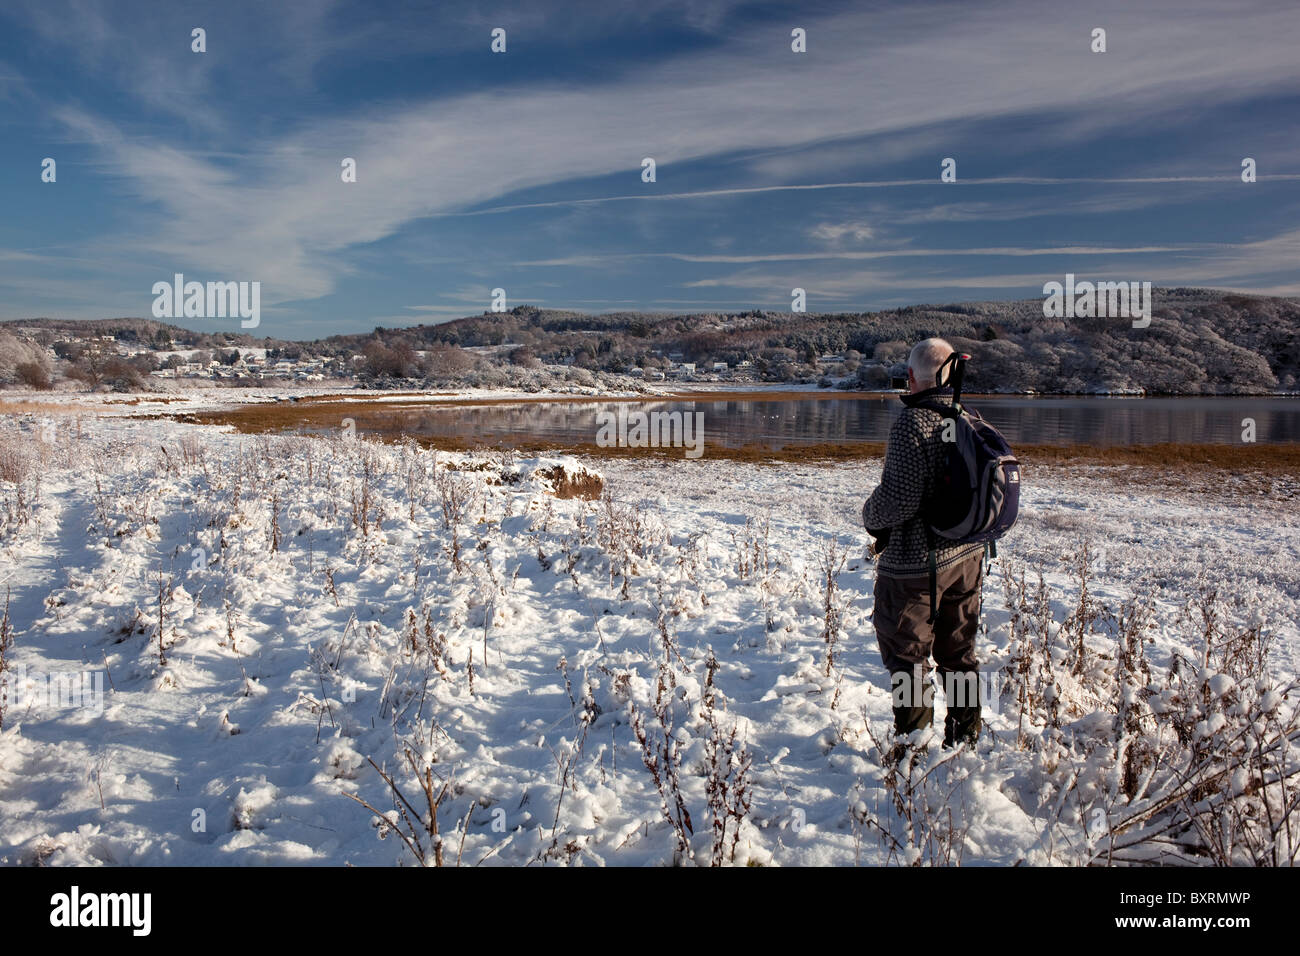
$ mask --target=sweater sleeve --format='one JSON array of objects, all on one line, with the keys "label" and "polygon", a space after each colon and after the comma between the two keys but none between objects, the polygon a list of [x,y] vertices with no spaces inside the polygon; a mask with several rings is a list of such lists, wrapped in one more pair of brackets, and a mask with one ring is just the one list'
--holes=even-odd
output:
[{"label": "sweater sleeve", "polygon": [[904,412],[897,417],[891,427],[883,470],[880,483],[863,505],[863,525],[868,529],[896,528],[918,515],[926,491],[927,471],[927,460],[924,449],[924,436],[914,415]]}]

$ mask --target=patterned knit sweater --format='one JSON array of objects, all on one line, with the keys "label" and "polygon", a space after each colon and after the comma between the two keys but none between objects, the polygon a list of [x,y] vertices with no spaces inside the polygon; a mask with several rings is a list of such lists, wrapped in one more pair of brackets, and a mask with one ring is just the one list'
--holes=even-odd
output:
[{"label": "patterned knit sweater", "polygon": [[[870,530],[890,529],[888,543],[877,562],[877,574],[889,577],[908,577],[929,575],[926,523],[921,510],[931,493],[943,459],[944,445],[941,437],[943,417],[936,411],[915,406],[927,399],[951,400],[952,389],[944,386],[900,397],[904,407],[891,425],[881,482],[865,503],[863,509],[863,525]],[[938,538],[937,568],[941,570],[983,550],[983,544],[950,543]]]}]

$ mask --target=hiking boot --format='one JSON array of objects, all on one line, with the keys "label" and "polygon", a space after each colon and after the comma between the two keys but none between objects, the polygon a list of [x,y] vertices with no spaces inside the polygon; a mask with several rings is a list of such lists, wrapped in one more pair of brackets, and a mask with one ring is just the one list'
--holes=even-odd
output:
[{"label": "hiking boot", "polygon": [[907,707],[893,707],[896,734],[905,736],[918,729],[931,727],[933,723],[934,712],[932,707],[911,706]]},{"label": "hiking boot", "polygon": [[[900,671],[891,674],[891,682],[893,702],[894,733],[898,740],[888,754],[890,759],[895,765],[910,747],[908,740],[919,730],[929,731],[933,724],[934,713],[928,679],[918,668],[914,672]],[[927,733],[918,737],[929,738]]]},{"label": "hiking boot", "polygon": [[945,730],[943,748],[949,748],[958,743],[967,743],[973,748],[977,740],[981,727],[981,709],[978,705],[967,707],[950,707],[944,720]]},{"label": "hiking boot", "polygon": [[981,728],[981,694],[978,670],[948,671],[943,674],[944,691],[947,702],[947,712],[944,722],[945,729],[943,748],[949,748],[959,743],[968,743],[973,749]]},{"label": "hiking boot", "polygon": [[895,736],[901,739],[896,742],[890,754],[893,763],[898,763],[910,745],[909,740],[915,731],[930,728],[933,723],[933,707],[895,707],[893,709],[895,725]]}]

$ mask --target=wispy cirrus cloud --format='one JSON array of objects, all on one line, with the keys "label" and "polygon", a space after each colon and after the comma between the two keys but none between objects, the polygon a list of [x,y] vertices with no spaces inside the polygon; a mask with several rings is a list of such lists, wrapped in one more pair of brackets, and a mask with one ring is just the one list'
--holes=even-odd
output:
[{"label": "wispy cirrus cloud", "polygon": [[[181,267],[262,279],[267,303],[321,299],[358,274],[357,252],[422,235],[436,248],[469,218],[517,217],[535,231],[540,214],[575,215],[634,204],[669,208],[636,235],[668,236],[677,249],[608,249],[609,255],[698,265],[990,256],[1186,254],[1183,243],[1141,241],[1112,243],[969,242],[965,251],[912,242],[904,228],[932,223],[1012,222],[1054,202],[1049,193],[996,208],[994,200],[945,199],[927,211],[894,206],[865,218],[854,208],[838,220],[823,215],[796,230],[813,244],[913,244],[920,248],[740,250],[729,257],[691,251],[694,233],[663,218],[690,207],[715,210],[754,246],[751,205],[835,194],[934,189],[946,137],[1000,121],[1086,129],[1094,136],[1126,130],[1136,119],[1300,93],[1292,48],[1276,38],[1300,34],[1300,7],[1248,1],[1228,12],[1208,0],[1056,9],[1023,0],[988,7],[933,2],[884,10],[792,8],[787,18],[742,16],[744,5],[654,3],[617,15],[596,4],[572,30],[594,39],[601,29],[643,27],[671,20],[708,35],[709,43],[667,45],[633,71],[596,78],[510,76],[508,56],[498,61],[502,79],[444,93],[405,77],[375,97],[343,95],[313,104],[310,88],[354,53],[360,63],[383,63],[385,42],[394,56],[487,48],[482,29],[498,14],[450,7],[451,30],[411,29],[424,15],[396,6],[367,19],[362,7],[324,2],[217,22],[224,28],[275,21],[287,32],[259,31],[238,60],[216,31],[206,59],[190,57],[172,36],[178,20],[129,30],[126,15],[93,3],[68,32],[57,29],[61,8],[25,7],[29,30],[92,74],[99,70],[143,105],[141,114],[54,102],[51,113],[70,139],[86,148],[120,214],[80,245],[76,253],[156,270]],[[1006,175],[977,153],[961,153],[959,190],[1135,185],[1150,191],[1127,209],[1151,207],[1160,186],[1234,184],[1233,163],[1161,176],[1159,157],[1143,156],[1085,176],[1050,169]],[[261,75],[284,73],[288,89],[273,93],[276,105],[300,96],[309,108],[280,122],[257,122],[256,101],[222,92],[248,93],[236,73],[254,57],[288,64]],[[502,8],[520,52],[571,40],[557,7]],[[894,168],[915,159],[913,174],[801,183],[798,178],[873,160],[855,144],[873,140],[893,147],[874,160]],[[462,272],[590,265],[611,259],[574,248],[556,256],[467,262]],[[1101,59],[1087,52],[1088,30],[1097,22],[1111,24],[1113,52]],[[788,50],[788,26],[796,21],[809,32],[809,53],[797,57]],[[1123,200],[1093,195],[1091,214],[1124,213]],[[345,155],[358,159],[358,183],[342,184],[338,164]],[[641,157],[658,159],[659,182],[639,183]],[[168,113],[189,120],[184,136],[149,116]],[[515,227],[476,225],[487,252],[494,227],[513,243]],[[1275,165],[1261,171],[1261,183],[1300,179]],[[685,273],[672,280],[684,289],[706,280]],[[456,309],[457,299],[446,298],[423,309]],[[577,248],[582,235],[556,230]]]},{"label": "wispy cirrus cloud", "polygon": [[841,222],[821,222],[807,231],[809,238],[821,242],[834,244],[846,241],[860,242],[873,238],[876,231],[868,222],[861,220],[853,220]]},{"label": "wispy cirrus cloud", "polygon": [[621,253],[604,256],[584,256],[539,260],[519,264],[532,267],[569,266],[594,266],[614,260],[651,259],[671,259],[685,262],[727,264],[784,262],[806,262],[830,260],[858,261],[903,258],[984,257],[1004,257],[1128,255],[1195,251],[1198,247],[1189,245],[1166,245],[1126,247],[1061,245],[1038,247],[1005,246],[1001,247],[905,248],[870,250],[830,250],[749,254],[708,254],[665,252]]}]

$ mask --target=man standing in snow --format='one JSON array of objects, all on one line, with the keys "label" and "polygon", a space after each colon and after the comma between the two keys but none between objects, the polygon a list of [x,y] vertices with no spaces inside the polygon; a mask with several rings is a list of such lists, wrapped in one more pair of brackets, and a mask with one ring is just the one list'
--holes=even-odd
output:
[{"label": "man standing in snow", "polygon": [[983,544],[939,541],[936,554],[937,616],[931,625],[929,545],[924,513],[944,457],[941,414],[916,405],[930,398],[951,401],[952,387],[936,385],[938,373],[954,350],[944,339],[932,338],[918,343],[911,351],[908,364],[909,395],[901,397],[904,407],[891,426],[881,481],[863,507],[863,522],[875,541],[871,550],[878,555],[874,594],[873,623],[884,665],[890,674],[894,700],[895,732],[904,735],[933,724],[933,696],[929,677],[932,654],[942,678],[948,710],[945,722],[945,747],[964,740],[973,745],[981,727],[975,642],[981,603]]}]

